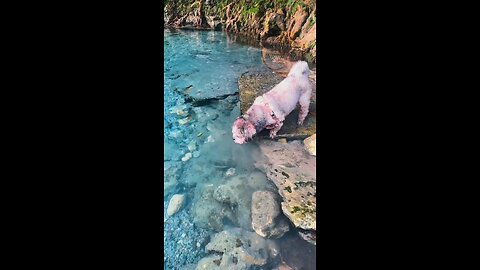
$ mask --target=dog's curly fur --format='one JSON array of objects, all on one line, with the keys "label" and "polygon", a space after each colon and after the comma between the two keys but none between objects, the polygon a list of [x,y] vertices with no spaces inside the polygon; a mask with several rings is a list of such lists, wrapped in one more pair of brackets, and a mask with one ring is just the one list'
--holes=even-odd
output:
[{"label": "dog's curly fur", "polygon": [[233,140],[238,144],[242,144],[248,141],[256,134],[265,128],[270,130],[270,138],[275,138],[277,133],[281,128],[286,116],[292,112],[296,107],[298,102],[300,105],[300,111],[298,120],[298,124],[302,125],[308,113],[309,106],[312,90],[308,77],[309,73],[309,69],[307,63],[303,61],[299,61],[293,65],[287,77],[281,82],[268,92],[256,98],[252,106],[248,109],[246,113],[235,120],[232,128]]}]

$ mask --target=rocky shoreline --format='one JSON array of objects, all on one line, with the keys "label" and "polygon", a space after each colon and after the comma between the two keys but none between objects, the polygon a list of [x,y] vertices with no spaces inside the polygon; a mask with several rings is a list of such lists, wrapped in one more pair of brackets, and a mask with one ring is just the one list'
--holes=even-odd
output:
[{"label": "rocky shoreline", "polygon": [[262,47],[273,48],[287,52],[291,60],[303,59],[310,63],[316,64],[316,1],[306,0],[271,1],[259,0],[178,0],[164,1],[164,25],[171,28],[205,30],[209,29],[222,30],[228,33],[235,34]]},{"label": "rocky shoreline", "polygon": [[[229,79],[221,83],[226,90],[211,84],[210,73],[203,73],[194,67],[183,70],[170,63],[166,75],[172,95],[164,120],[167,124],[164,141],[165,223],[165,265],[168,269],[311,269],[315,262],[314,256],[302,253],[314,251],[316,243],[316,185],[314,146],[311,139],[304,142],[300,141],[316,133],[313,113],[305,119],[310,128],[299,137],[288,136],[300,130],[297,126],[274,141],[258,137],[249,145],[235,145],[231,139],[231,123],[248,104],[251,96],[270,89],[283,78],[291,62],[277,57],[271,57],[273,53],[262,51],[264,63],[270,70],[263,68],[259,70],[249,68],[248,72],[240,71],[234,76],[238,81]],[[188,58],[209,59],[215,51],[210,47],[188,50]],[[242,56],[254,51],[260,58],[260,50],[253,48],[249,51],[243,51]],[[273,80],[265,81],[260,74],[266,74]],[[309,266],[304,268],[305,256],[309,258]],[[311,71],[311,82],[315,83],[315,72]],[[192,79],[198,80],[203,78],[191,88]],[[313,95],[312,102],[314,108],[317,95]],[[301,250],[292,250],[293,245],[298,245]],[[251,94],[245,100],[247,91]],[[206,35],[217,33],[202,33]]]}]

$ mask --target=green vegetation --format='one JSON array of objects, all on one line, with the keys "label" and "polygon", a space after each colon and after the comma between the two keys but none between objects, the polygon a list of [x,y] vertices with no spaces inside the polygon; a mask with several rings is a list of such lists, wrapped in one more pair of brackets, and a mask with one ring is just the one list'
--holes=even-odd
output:
[{"label": "green vegetation", "polygon": [[313,17],[310,17],[307,23],[308,23],[307,26],[306,30],[308,31],[316,22],[316,17],[314,14]]},{"label": "green vegetation", "polygon": [[301,205],[301,207],[297,206],[293,206],[293,207],[290,211],[290,213],[294,214],[298,212],[300,212],[302,214],[315,213],[315,210],[305,205]]}]

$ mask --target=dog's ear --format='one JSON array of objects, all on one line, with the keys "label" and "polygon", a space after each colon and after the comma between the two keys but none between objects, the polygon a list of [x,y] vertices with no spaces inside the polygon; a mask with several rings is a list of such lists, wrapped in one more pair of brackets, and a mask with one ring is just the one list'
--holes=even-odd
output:
[{"label": "dog's ear", "polygon": [[252,123],[248,122],[247,121],[243,127],[244,131],[244,132],[247,138],[251,138],[256,134],[256,130],[254,125]]}]

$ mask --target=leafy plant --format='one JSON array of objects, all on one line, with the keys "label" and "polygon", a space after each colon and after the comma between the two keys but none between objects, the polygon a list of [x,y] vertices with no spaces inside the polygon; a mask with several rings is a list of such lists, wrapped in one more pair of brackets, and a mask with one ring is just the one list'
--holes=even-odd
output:
[{"label": "leafy plant", "polygon": [[308,22],[306,30],[308,31],[316,22],[316,16],[312,16],[314,17],[310,17]]}]

